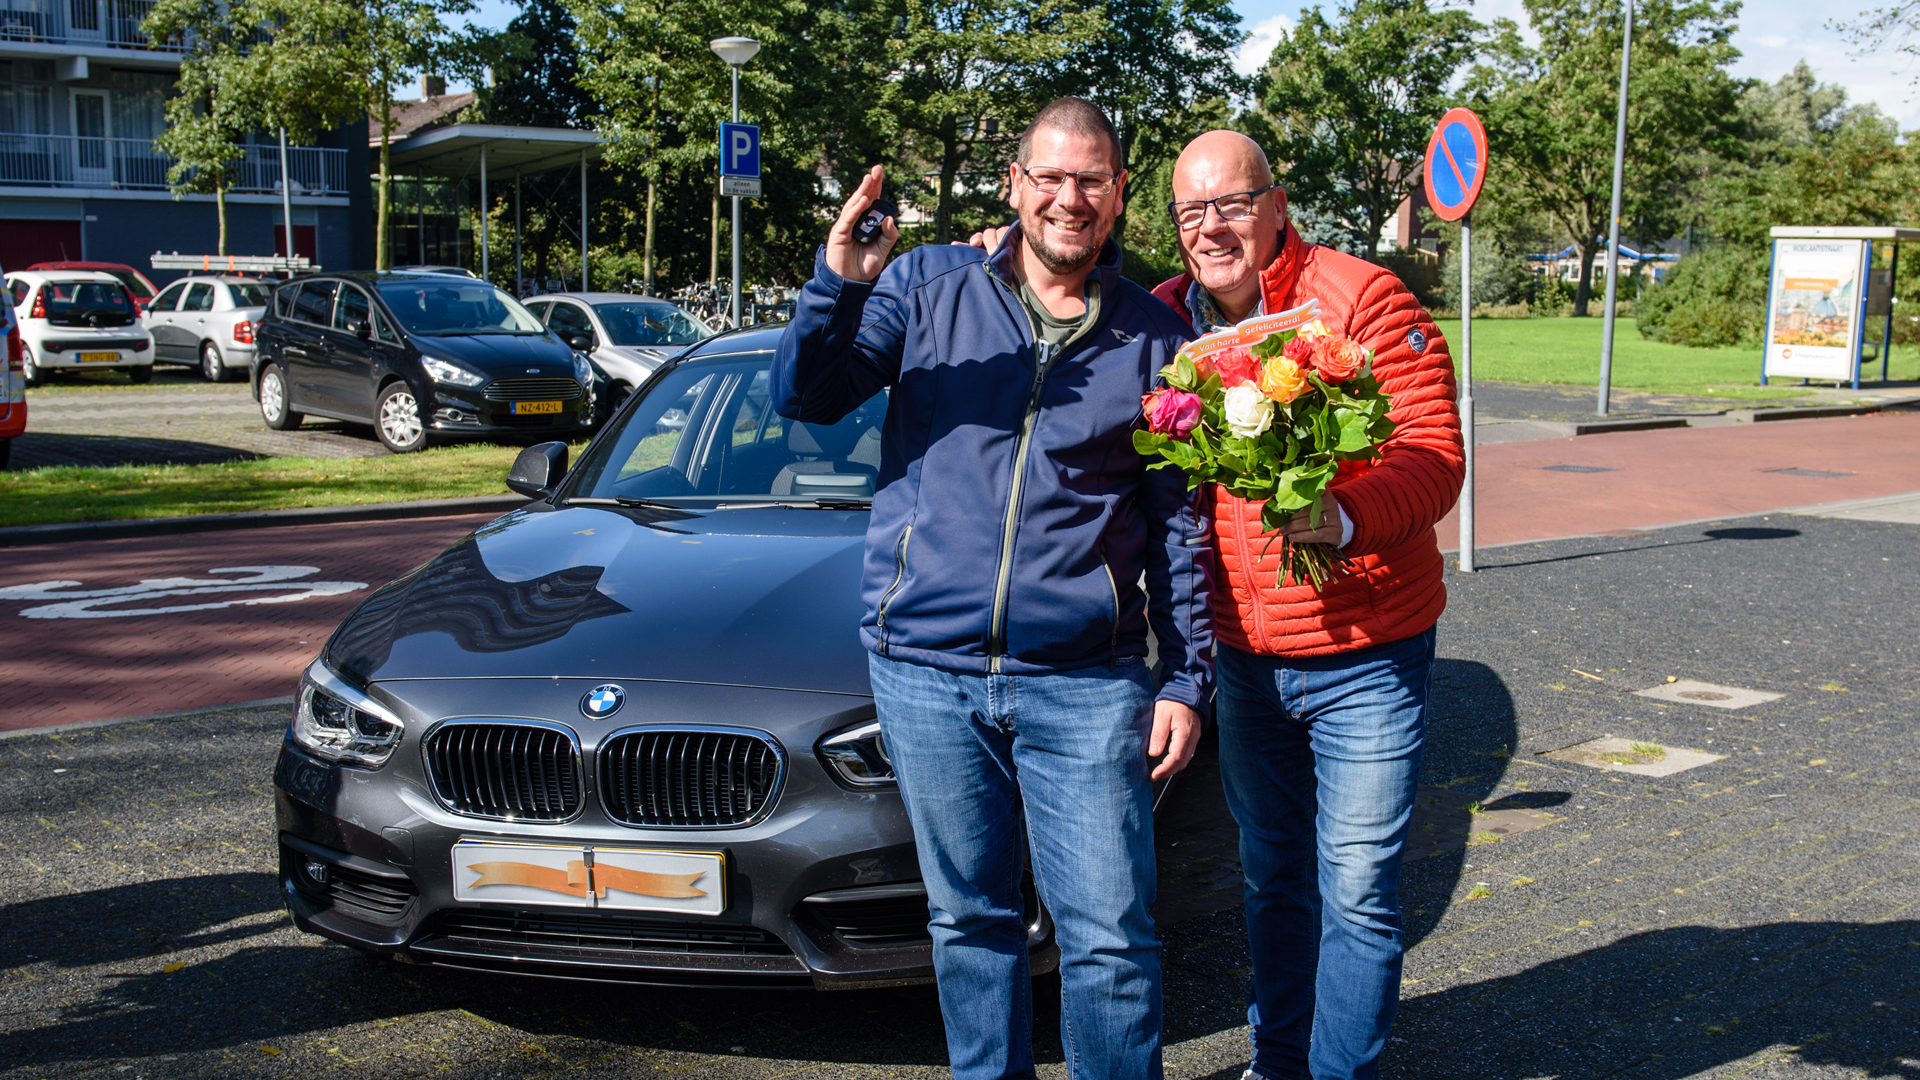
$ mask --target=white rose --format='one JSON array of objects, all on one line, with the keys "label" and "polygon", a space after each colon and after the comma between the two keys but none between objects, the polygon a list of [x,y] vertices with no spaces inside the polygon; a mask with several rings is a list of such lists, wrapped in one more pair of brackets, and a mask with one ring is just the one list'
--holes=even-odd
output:
[{"label": "white rose", "polygon": [[1271,426],[1274,415],[1273,404],[1254,384],[1248,383],[1225,389],[1223,400],[1225,419],[1232,434],[1245,438],[1254,438],[1267,431]]}]

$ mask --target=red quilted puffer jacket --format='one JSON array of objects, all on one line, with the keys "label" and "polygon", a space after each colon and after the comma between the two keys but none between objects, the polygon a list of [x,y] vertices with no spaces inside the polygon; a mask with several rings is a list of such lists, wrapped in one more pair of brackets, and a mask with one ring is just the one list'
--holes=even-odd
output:
[{"label": "red quilted puffer jacket", "polygon": [[[1323,246],[1304,244],[1289,221],[1282,251],[1261,275],[1265,312],[1280,312],[1317,297],[1323,322],[1374,351],[1374,371],[1394,403],[1390,414],[1398,426],[1377,461],[1345,463],[1330,488],[1353,521],[1354,535],[1344,551],[1356,561],[1351,573],[1328,583],[1322,594],[1305,585],[1276,586],[1281,550],[1261,528],[1260,504],[1242,500],[1216,485],[1213,491],[1213,539],[1218,558],[1213,604],[1216,639],[1247,652],[1300,657],[1333,654],[1405,639],[1434,626],[1444,608],[1443,562],[1433,528],[1455,504],[1463,481],[1464,462],[1453,369],[1447,346],[1427,312],[1390,271]],[[1192,278],[1184,274],[1155,288],[1154,294],[1192,322],[1185,300]]]}]

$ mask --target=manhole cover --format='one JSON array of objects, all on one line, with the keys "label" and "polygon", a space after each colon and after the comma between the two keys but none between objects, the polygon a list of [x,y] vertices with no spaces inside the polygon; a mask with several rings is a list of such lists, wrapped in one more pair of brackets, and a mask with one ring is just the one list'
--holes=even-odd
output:
[{"label": "manhole cover", "polygon": [[1776,700],[1784,696],[1777,693],[1713,684],[1692,680],[1678,680],[1671,683],[1662,683],[1633,693],[1639,696],[1669,702],[1695,704],[1724,709],[1737,709]]},{"label": "manhole cover", "polygon": [[1600,473],[1620,470],[1616,468],[1584,465],[1575,465],[1564,464],[1541,467],[1540,471],[1551,471],[1571,473]]},{"label": "manhole cover", "polygon": [[1818,478],[1834,478],[1851,476],[1856,474],[1852,472],[1818,470],[1795,467],[1782,469],[1764,470],[1770,474]]}]

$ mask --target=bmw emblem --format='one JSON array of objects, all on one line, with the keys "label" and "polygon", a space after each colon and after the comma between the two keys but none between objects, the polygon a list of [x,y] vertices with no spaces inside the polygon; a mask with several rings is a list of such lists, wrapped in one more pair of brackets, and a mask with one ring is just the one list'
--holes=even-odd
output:
[{"label": "bmw emblem", "polygon": [[594,688],[583,697],[580,706],[581,711],[588,719],[602,719],[612,716],[620,710],[624,703],[625,696],[623,688],[614,684],[605,684]]}]

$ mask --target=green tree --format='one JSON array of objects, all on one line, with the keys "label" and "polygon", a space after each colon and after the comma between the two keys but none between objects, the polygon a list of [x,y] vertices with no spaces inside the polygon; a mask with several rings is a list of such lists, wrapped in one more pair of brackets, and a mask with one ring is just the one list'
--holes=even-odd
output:
[{"label": "green tree", "polygon": [[174,93],[166,102],[166,130],[154,141],[157,147],[175,159],[168,169],[168,182],[175,195],[212,193],[217,207],[217,254],[227,255],[228,227],[226,194],[236,178],[237,164],[245,157],[242,142],[253,123],[244,81],[244,37],[229,18],[229,4],[220,0],[159,0],[142,23],[142,31],[153,41],[178,40],[187,47]]},{"label": "green tree", "polygon": [[[1499,184],[1517,205],[1549,217],[1577,249],[1581,267],[1573,313],[1587,315],[1596,256],[1604,249],[1610,206],[1613,150],[1622,34],[1621,9],[1614,0],[1523,0],[1538,46],[1529,44],[1513,20],[1495,19],[1493,38],[1469,84],[1490,140],[1489,185]],[[1725,71],[1739,53],[1729,44],[1739,0],[1640,0],[1636,2],[1623,199],[1623,234],[1664,236],[1685,206],[1693,169],[1710,154],[1728,158],[1737,152],[1739,86]]]},{"label": "green tree", "polygon": [[1483,28],[1464,11],[1429,8],[1425,0],[1354,0],[1329,21],[1318,8],[1302,11],[1298,24],[1280,39],[1255,84],[1256,114],[1248,123],[1284,170],[1290,199],[1331,228],[1348,251],[1372,258],[1390,218],[1421,183],[1421,165],[1432,126],[1449,102],[1448,88],[1474,55],[1475,37]]}]

